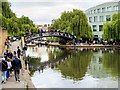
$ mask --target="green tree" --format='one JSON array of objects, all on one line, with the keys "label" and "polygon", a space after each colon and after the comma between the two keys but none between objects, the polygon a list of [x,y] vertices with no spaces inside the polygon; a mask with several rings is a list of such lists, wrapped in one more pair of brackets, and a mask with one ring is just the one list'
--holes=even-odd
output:
[{"label": "green tree", "polygon": [[5,0],[5,2],[2,2],[2,15],[7,18],[16,17],[15,14],[15,12],[14,14],[10,8],[11,4],[7,2],[9,1]]},{"label": "green tree", "polygon": [[28,31],[36,32],[37,31],[37,27],[35,25],[32,20],[31,20],[27,17],[23,15],[22,17],[18,18],[16,16],[14,12],[13,14],[13,12],[10,8],[11,4],[6,0],[5,2],[2,2],[2,15],[0,15],[0,18],[2,18],[2,28],[6,29],[8,32],[10,36],[14,36],[24,34]]},{"label": "green tree", "polygon": [[73,33],[75,35],[79,38],[81,37],[88,38],[92,38],[93,36],[92,31],[88,23],[86,15],[83,13],[83,11],[75,9],[72,10],[74,11],[66,11],[68,12],[64,11],[61,16],[61,17],[53,21],[52,25],[48,28],[53,29],[58,29],[69,32],[69,33]]},{"label": "green tree", "polygon": [[120,13],[116,14],[113,14],[112,19],[112,21],[104,23],[103,28],[103,35],[102,35],[104,40],[108,40],[112,39],[116,40],[120,40],[120,24],[119,26],[120,21],[119,16],[120,18]]}]

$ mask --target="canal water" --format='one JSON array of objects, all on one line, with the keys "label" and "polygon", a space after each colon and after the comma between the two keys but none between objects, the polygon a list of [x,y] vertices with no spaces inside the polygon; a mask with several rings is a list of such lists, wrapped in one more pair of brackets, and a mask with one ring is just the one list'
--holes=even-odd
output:
[{"label": "canal water", "polygon": [[94,49],[72,48],[63,48],[53,47],[39,46],[41,47],[35,46],[37,47],[28,47],[27,54],[29,56],[36,59],[33,59],[32,63],[29,64],[30,68],[31,76],[32,81],[36,88],[118,88],[118,80],[120,72],[120,51],[115,49],[98,49],[92,48]]}]

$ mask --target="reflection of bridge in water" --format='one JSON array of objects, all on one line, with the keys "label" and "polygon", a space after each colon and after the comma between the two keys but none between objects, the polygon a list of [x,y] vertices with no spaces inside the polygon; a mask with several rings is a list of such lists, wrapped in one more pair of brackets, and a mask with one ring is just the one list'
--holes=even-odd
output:
[{"label": "reflection of bridge in water", "polygon": [[[54,56],[54,58],[50,59],[49,61],[41,62],[41,65],[42,67],[39,67],[38,69],[42,70],[47,67],[46,66],[52,67],[51,68],[54,68],[54,67],[57,68],[59,65],[63,64],[65,61],[69,60],[72,57],[72,55],[76,55],[76,53],[78,53],[80,50],[82,52],[91,50],[89,51],[98,52],[99,50],[102,50],[98,48],[97,50],[96,48],[92,49],[91,48],[81,48],[79,49],[77,48],[77,49],[70,49],[70,48],[69,49],[71,50],[68,52],[68,51],[64,50],[64,52],[59,56],[57,57]],[[66,49],[66,48],[62,48],[62,49]],[[103,49],[102,49],[103,50]]]},{"label": "reflection of bridge in water", "polygon": [[[45,61],[40,63],[41,64],[36,66],[36,64],[34,68],[36,71],[37,70],[42,71],[47,67],[56,68],[63,63],[69,59],[73,53],[76,53],[72,51],[74,50],[71,50],[68,52],[67,53],[65,49],[64,52],[59,56],[57,56],[53,55],[53,58],[49,59],[49,61]],[[29,68],[33,68],[33,67],[30,66]]]},{"label": "reflection of bridge in water", "polygon": [[25,36],[25,43],[29,43],[35,41],[43,41],[43,39],[41,38],[48,37],[59,37],[64,39],[65,40],[69,41],[74,39],[76,37],[74,35],[67,32],[53,31],[49,31],[47,32],[43,32],[35,33],[28,35]]}]

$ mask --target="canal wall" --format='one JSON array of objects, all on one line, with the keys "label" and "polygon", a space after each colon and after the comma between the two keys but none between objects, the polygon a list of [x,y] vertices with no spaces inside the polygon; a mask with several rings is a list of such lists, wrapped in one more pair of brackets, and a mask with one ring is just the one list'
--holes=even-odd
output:
[{"label": "canal wall", "polygon": [[5,47],[5,41],[8,35],[7,31],[6,30],[2,30],[2,28],[0,28],[0,55],[2,55]]},{"label": "canal wall", "polygon": [[25,45],[28,45],[26,46],[33,47],[37,45],[37,44],[40,45],[38,44],[44,45],[58,47],[60,47],[67,48],[65,47],[70,48],[113,48],[120,49],[120,45],[108,45],[96,44],[92,44],[90,45],[82,43],[77,45],[62,45],[58,43],[47,43],[49,44],[43,43],[38,43],[40,44],[36,43],[32,43],[34,44],[29,43]]},{"label": "canal wall", "polygon": [[64,45],[56,44],[52,43],[54,44],[50,43],[52,44],[48,44],[48,46],[52,46],[63,47],[76,48],[116,48],[120,49],[120,45],[105,45],[99,44],[89,45],[85,44],[79,45]]},{"label": "canal wall", "polygon": [[[22,77],[25,81],[25,85],[26,87],[25,88],[32,90],[36,90],[36,89],[33,83],[32,82],[30,74],[29,76],[30,71],[29,70],[29,66],[27,64],[27,70],[25,67],[25,63],[23,59],[23,56],[22,58],[22,64],[23,68],[22,66],[23,70],[23,74],[24,73]],[[24,41],[24,37],[21,37],[21,48],[23,48],[25,44]]]}]

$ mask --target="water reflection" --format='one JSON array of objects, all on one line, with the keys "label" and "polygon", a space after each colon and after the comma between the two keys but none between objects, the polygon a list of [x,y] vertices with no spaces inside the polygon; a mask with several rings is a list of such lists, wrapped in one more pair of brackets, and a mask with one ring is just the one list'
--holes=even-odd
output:
[{"label": "water reflection", "polygon": [[64,78],[68,78],[76,80],[82,80],[85,75],[87,71],[87,68],[91,61],[92,55],[93,55],[92,52],[87,52],[87,55],[86,52],[87,51],[81,52],[82,51],[75,53],[71,53],[73,54],[69,57],[71,58],[67,58],[69,59],[58,67],[62,74]]},{"label": "water reflection", "polygon": [[102,62],[104,70],[109,71],[109,72],[112,76],[117,77],[119,74],[120,76],[120,53],[116,51],[111,50],[113,51],[109,51],[109,53],[105,52],[106,53],[103,53],[102,59],[103,61]]},{"label": "water reflection", "polygon": [[[43,87],[47,86],[50,87],[54,87],[54,85],[49,85],[49,83],[47,81],[48,78],[51,78],[51,80],[55,79],[54,83],[55,82],[59,82],[62,84],[57,86],[60,87],[81,87],[81,86],[86,88],[87,87],[86,84],[89,83],[88,88],[100,87],[104,88],[105,87],[113,88],[116,87],[117,89],[118,85],[118,74],[120,74],[120,70],[117,68],[120,68],[120,51],[115,49],[103,49],[97,48],[99,49],[93,48],[94,49],[82,48],[63,48],[45,47],[36,47],[39,49],[36,51],[30,51],[30,49],[28,50],[32,53],[37,52],[39,58],[40,56],[44,54],[44,57],[42,58],[41,59],[42,62],[41,63],[39,59],[39,64],[32,62],[34,65],[31,65],[29,66],[34,68],[34,70],[32,70],[33,78],[32,76],[33,83],[34,83],[36,87],[41,87],[43,84]],[[39,48],[44,48],[44,49],[46,53],[44,53],[40,54]],[[41,80],[42,78],[43,81],[36,82],[37,79],[36,78],[40,79]],[[46,56],[49,59],[45,61],[45,60],[42,61],[43,58],[44,60]],[[64,82],[69,83],[69,84],[65,86],[64,83]],[[52,77],[51,77],[52,75],[56,75]],[[75,82],[79,83],[78,84],[74,83]],[[71,79],[72,81],[73,83],[71,83]],[[29,51],[28,54],[30,55]],[[44,52],[43,49],[42,52]],[[61,78],[62,80],[59,79]],[[32,55],[34,55],[33,53]],[[34,67],[35,66],[35,69]],[[37,73],[38,72],[40,73]],[[38,77],[39,75],[39,78]],[[41,85],[38,85],[39,84]]]}]

